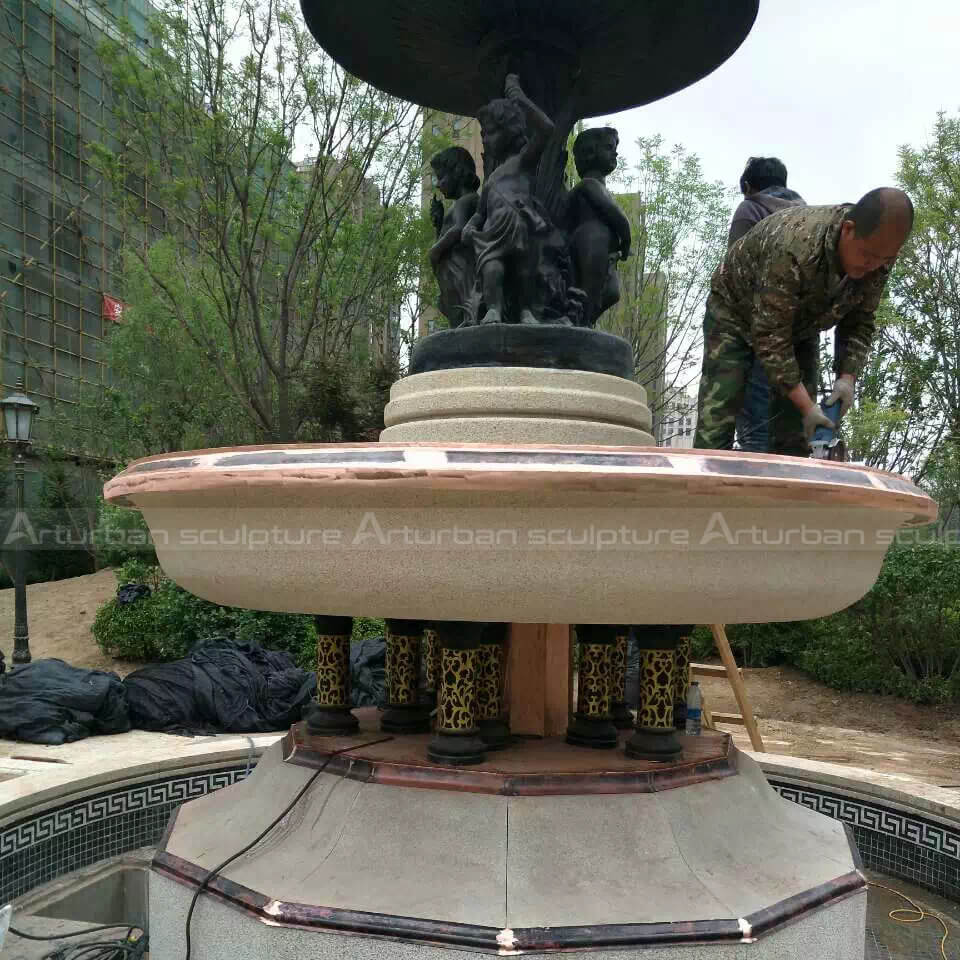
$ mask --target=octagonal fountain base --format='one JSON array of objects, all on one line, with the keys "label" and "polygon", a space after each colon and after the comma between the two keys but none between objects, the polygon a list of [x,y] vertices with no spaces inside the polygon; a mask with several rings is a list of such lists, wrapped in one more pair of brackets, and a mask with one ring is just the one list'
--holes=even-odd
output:
[{"label": "octagonal fountain base", "polygon": [[303,796],[265,839],[210,881],[198,900],[191,927],[193,960],[273,957],[428,958],[562,953],[577,958],[603,948],[605,957],[683,957],[845,960],[863,957],[866,887],[843,825],[778,798],[755,763],[737,752],[724,733],[683,739],[684,753],[671,765],[627,760],[621,750],[604,755],[549,740],[524,742],[469,771],[424,762],[424,738],[383,738],[375,710],[358,710],[362,730],[356,738],[310,738],[299,727],[267,753],[249,780],[181,807],[154,862],[150,893],[151,953],[160,960],[184,957],[184,928],[191,900],[209,872],[260,834],[303,790]]}]

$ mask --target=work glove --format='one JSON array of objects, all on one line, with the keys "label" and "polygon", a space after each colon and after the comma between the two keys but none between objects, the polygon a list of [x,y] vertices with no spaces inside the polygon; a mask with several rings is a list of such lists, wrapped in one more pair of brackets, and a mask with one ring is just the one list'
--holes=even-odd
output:
[{"label": "work glove", "polygon": [[804,412],[802,417],[803,427],[805,437],[808,442],[812,441],[815,431],[818,426],[823,426],[831,430],[836,429],[836,424],[827,417],[823,412],[820,406],[814,403]]},{"label": "work glove", "polygon": [[840,417],[844,416],[853,404],[854,396],[854,384],[848,378],[840,377],[834,382],[830,396],[825,400],[825,406],[829,408],[839,401],[841,405],[840,410]]}]

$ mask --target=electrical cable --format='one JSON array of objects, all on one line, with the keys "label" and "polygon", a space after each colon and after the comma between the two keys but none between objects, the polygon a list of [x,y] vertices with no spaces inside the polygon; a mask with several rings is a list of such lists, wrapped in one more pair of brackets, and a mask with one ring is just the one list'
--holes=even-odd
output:
[{"label": "electrical cable", "polygon": [[137,930],[141,928],[137,927],[132,927],[128,924],[113,924],[88,928],[82,931],[71,933],[48,936],[31,935],[18,930],[12,926],[8,928],[10,933],[22,939],[41,942],[48,941],[53,941],[84,936],[103,931],[126,928],[129,930]]},{"label": "electrical cable", "polygon": [[[44,936],[28,934],[11,926],[8,932],[22,939],[38,942],[50,942],[88,936],[92,933],[127,928],[127,936],[122,939],[98,941],[94,940],[84,940],[58,947],[44,955],[43,960],[142,960],[147,951],[149,940],[147,934],[142,928],[125,924],[116,924],[92,927],[72,933]],[[138,931],[140,935],[134,938],[134,931]]]},{"label": "electrical cable", "polygon": [[[885,890],[908,902],[913,909],[901,908],[889,911],[888,915],[891,920],[900,923],[919,923],[926,919],[936,920],[941,926],[944,932],[939,944],[942,960],[949,960],[946,953],[945,947],[949,934],[949,930],[946,923],[939,915],[927,912],[908,896],[893,888],[873,881],[868,881],[868,885]],[[906,914],[911,915],[906,917],[897,916],[897,914]]]},{"label": "electrical cable", "polygon": [[357,750],[392,740],[392,735],[360,744],[353,744],[330,753],[321,765],[288,805],[257,837],[207,874],[198,886],[191,901],[185,924],[185,960],[191,960],[192,953],[191,930],[191,923],[195,908],[200,896],[212,880],[218,876],[222,870],[248,852],[265,838],[290,812],[308,791],[335,756],[350,751]]}]

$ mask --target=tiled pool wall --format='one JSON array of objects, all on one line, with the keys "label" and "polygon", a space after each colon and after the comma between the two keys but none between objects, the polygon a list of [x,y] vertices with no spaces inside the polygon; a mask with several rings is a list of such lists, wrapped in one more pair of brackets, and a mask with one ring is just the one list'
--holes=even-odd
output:
[{"label": "tiled pool wall", "polygon": [[[171,814],[180,804],[242,780],[250,772],[248,763],[167,777],[107,791],[24,818],[0,828],[0,904],[6,903],[59,876],[141,847],[158,844]],[[960,828],[950,823],[866,799],[771,775],[769,783],[783,798],[850,825],[865,866],[908,881],[960,903]]]},{"label": "tiled pool wall", "polygon": [[103,792],[20,820],[0,829],[0,904],[6,903],[53,879],[104,859],[158,843],[174,810],[181,804],[242,780],[250,770],[247,764],[174,776]]},{"label": "tiled pool wall", "polygon": [[880,801],[847,795],[805,782],[790,781],[771,775],[768,779],[771,785],[783,798],[850,825],[865,867],[906,880],[960,903],[960,825],[885,805]]}]

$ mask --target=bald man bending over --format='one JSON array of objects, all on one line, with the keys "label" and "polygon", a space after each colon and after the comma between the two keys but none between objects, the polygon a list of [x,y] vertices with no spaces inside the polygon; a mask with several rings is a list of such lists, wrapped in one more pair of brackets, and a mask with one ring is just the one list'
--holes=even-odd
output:
[{"label": "bald man bending over", "polygon": [[913,225],[913,205],[904,191],[882,187],[868,193],[855,205],[795,207],[773,214],[753,227],[729,252],[712,277],[704,323],[704,356],[699,395],[695,448],[732,449],[736,416],[743,404],[746,381],[755,357],[762,363],[771,385],[771,453],[809,456],[809,442],[818,425],[834,426],[814,401],[818,376],[818,332],[835,327],[834,387],[826,405],[841,402],[841,416],[852,405],[854,383],[865,362],[874,333],[876,311],[893,264]]}]

